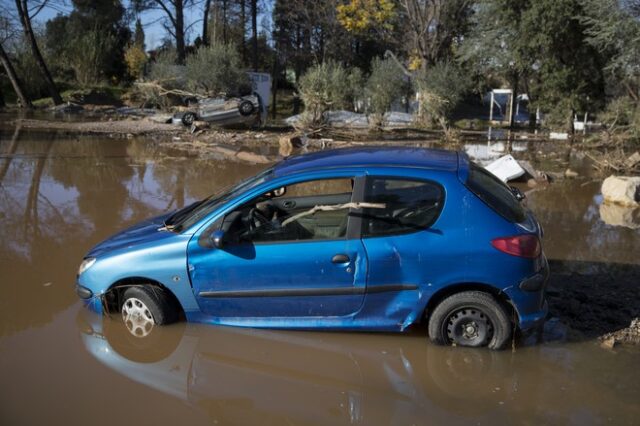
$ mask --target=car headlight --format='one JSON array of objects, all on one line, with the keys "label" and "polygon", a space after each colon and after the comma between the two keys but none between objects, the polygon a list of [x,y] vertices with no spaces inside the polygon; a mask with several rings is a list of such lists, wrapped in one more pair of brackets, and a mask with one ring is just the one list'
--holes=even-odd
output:
[{"label": "car headlight", "polygon": [[85,271],[91,267],[96,261],[96,258],[90,257],[89,258],[85,258],[82,262],[78,270],[78,275],[80,275]]}]

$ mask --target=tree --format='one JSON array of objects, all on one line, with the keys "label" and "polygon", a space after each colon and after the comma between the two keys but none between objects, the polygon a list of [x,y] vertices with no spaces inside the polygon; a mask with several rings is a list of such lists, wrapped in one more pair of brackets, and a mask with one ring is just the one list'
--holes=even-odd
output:
[{"label": "tree", "polygon": [[587,28],[580,18],[585,12],[583,0],[538,0],[532,2],[524,15],[522,23],[527,55],[535,59],[534,72],[528,82],[528,90],[531,95],[531,104],[539,108],[547,114],[546,121],[551,125],[565,125],[567,130],[572,132],[574,115],[578,112],[582,113],[600,109],[604,105],[605,89],[603,70],[605,60],[591,44],[587,43]]},{"label": "tree", "polygon": [[145,35],[143,27],[140,18],[136,19],[135,27],[133,39],[133,45],[137,46],[138,47],[144,51],[145,49]]},{"label": "tree", "polygon": [[401,5],[408,24],[408,35],[411,42],[412,69],[421,68],[425,69],[439,61],[451,59],[454,45],[460,43],[466,33],[469,17],[473,11],[474,0],[400,0]]},{"label": "tree", "polygon": [[13,66],[1,43],[0,44],[0,59],[15,92],[18,97],[20,104],[23,108],[32,108],[31,102],[26,95],[21,82],[17,75]]},{"label": "tree", "polygon": [[209,46],[209,36],[208,29],[209,17],[211,6],[211,0],[205,0],[203,12],[203,22],[201,39],[204,46]]},{"label": "tree", "polygon": [[194,5],[194,0],[132,0],[131,3],[135,11],[140,12],[148,10],[158,10],[162,12],[166,19],[165,29],[169,32],[174,39],[176,44],[176,50],[177,54],[176,59],[177,64],[184,64],[186,56],[185,29],[184,12]]},{"label": "tree", "polygon": [[[22,83],[18,76],[10,59],[3,46],[3,44],[9,40],[13,35],[12,26],[7,18],[2,17],[0,20],[0,61],[3,66],[20,104],[24,108],[32,108],[31,102],[27,96]],[[4,104],[4,97],[3,99],[3,106]]]},{"label": "tree", "polygon": [[585,0],[584,15],[581,22],[585,25],[586,42],[607,58],[607,62],[604,68],[610,90],[615,94],[623,93],[635,102],[640,104],[640,0],[633,0],[622,2],[615,0]]},{"label": "tree", "polygon": [[252,57],[253,71],[258,71],[258,41],[257,20],[258,8],[257,4],[257,0],[251,0],[251,9],[252,31]]},{"label": "tree", "polygon": [[[54,67],[58,67],[62,73],[70,70],[78,82],[84,85],[99,83],[104,80],[119,81],[127,76],[127,67],[124,54],[131,42],[131,33],[125,9],[120,0],[103,0],[99,2],[88,0],[72,0],[73,10],[67,15],[60,14],[46,23],[46,49]],[[144,49],[144,32],[138,20],[136,27],[135,43],[141,44]]]},{"label": "tree", "polygon": [[[466,63],[480,75],[497,78],[512,90],[512,101],[518,96],[520,84],[526,86],[529,77],[534,70],[534,59],[526,43],[529,36],[523,27],[523,22],[530,5],[530,0],[483,0],[478,3],[472,22],[473,26],[458,52],[460,61]],[[510,108],[509,124],[513,125],[515,112],[515,108]]]},{"label": "tree", "polygon": [[16,8],[25,36],[29,43],[33,55],[41,72],[51,97],[55,105],[60,105],[63,101],[46,64],[37,43],[31,22],[32,17],[39,13],[46,2],[42,3],[42,7],[36,8],[34,13],[30,14],[30,8],[27,0],[15,0]]}]

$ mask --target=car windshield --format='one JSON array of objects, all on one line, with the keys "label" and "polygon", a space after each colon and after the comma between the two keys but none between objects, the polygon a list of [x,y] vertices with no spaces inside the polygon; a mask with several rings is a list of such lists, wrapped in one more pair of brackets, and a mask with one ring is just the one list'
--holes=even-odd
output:
[{"label": "car windshield", "polygon": [[253,188],[263,183],[269,179],[273,172],[273,166],[255,176],[249,178],[233,186],[224,188],[211,196],[200,201],[194,203],[177,211],[167,219],[165,220],[164,225],[166,229],[179,233],[195,224],[201,219],[218,208],[219,206],[240,194]]}]

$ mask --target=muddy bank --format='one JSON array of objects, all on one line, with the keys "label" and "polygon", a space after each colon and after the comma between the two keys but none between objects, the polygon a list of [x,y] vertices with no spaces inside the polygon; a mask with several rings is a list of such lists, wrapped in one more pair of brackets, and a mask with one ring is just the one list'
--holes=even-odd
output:
[{"label": "muddy bank", "polygon": [[106,135],[120,137],[147,135],[164,135],[171,136],[185,131],[173,125],[153,122],[145,119],[139,120],[88,121],[84,122],[53,121],[34,119],[16,119],[15,124],[26,130],[45,130],[60,131],[66,133],[93,135]]},{"label": "muddy bank", "polygon": [[547,295],[551,317],[558,318],[560,322],[568,327],[567,339],[572,341],[597,339],[604,342],[613,339],[613,344],[640,344],[640,301],[637,284],[640,277],[640,266],[636,265],[608,264],[583,262],[550,261],[551,272]]}]

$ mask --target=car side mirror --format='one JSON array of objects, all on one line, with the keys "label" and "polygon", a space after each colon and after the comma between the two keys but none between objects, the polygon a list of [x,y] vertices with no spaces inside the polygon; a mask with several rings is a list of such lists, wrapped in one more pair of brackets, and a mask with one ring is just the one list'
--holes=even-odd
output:
[{"label": "car side mirror", "polygon": [[224,235],[225,235],[224,231],[220,230],[217,230],[212,233],[210,238],[212,246],[219,249],[223,248],[224,244]]}]

